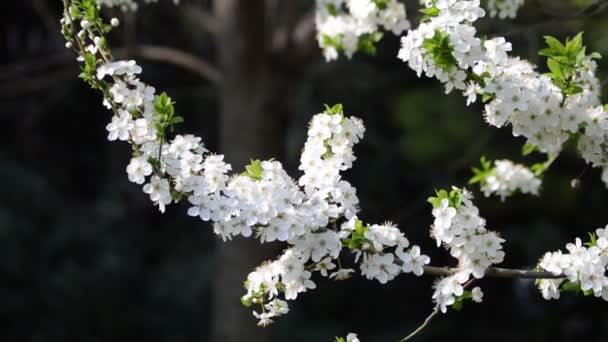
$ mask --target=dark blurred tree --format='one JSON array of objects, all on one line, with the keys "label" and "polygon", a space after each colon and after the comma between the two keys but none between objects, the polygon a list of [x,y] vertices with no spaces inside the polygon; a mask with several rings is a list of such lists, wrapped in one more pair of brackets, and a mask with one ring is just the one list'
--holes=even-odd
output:
[{"label": "dark blurred tree", "polygon": [[[227,159],[237,170],[253,159],[283,158],[288,115],[290,110],[289,101],[298,72],[305,69],[307,61],[298,55],[305,53],[295,35],[295,31],[302,28],[295,27],[299,20],[298,1],[232,0],[220,0],[213,3],[215,17],[219,62],[223,76],[220,87],[220,147]],[[246,279],[248,273],[262,261],[272,256],[272,249],[261,249],[257,241],[239,239],[229,244],[220,244],[217,248],[216,262],[218,266],[214,282],[214,305],[215,319],[213,341],[232,342],[251,340],[260,341],[267,340],[269,330],[257,328],[252,322],[249,310],[244,310],[239,300],[243,292],[242,282]],[[314,41],[312,23],[304,23],[311,26],[305,38]],[[305,40],[305,48],[311,49],[314,44]]]}]

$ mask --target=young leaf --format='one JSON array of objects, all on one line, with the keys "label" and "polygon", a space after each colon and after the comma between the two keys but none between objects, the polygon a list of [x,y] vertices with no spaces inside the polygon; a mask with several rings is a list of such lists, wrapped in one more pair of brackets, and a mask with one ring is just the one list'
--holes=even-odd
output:
[{"label": "young leaf", "polygon": [[261,165],[261,161],[259,160],[251,160],[251,162],[249,165],[245,166],[246,171],[243,174],[255,180],[262,180],[263,169]]},{"label": "young leaf", "polygon": [[522,147],[522,154],[523,156],[527,156],[534,152],[540,151],[539,150],[539,148],[533,144],[527,143]]},{"label": "young leaf", "polygon": [[549,69],[553,74],[553,78],[559,78],[563,80],[564,76],[561,65],[554,59],[550,57],[547,61],[547,64]]},{"label": "young leaf", "polygon": [[338,11],[335,5],[331,3],[329,4],[327,4],[327,9],[330,15],[335,16],[339,15],[338,14]]},{"label": "young leaf", "polygon": [[544,36],[545,41],[549,47],[553,52],[553,53],[560,54],[560,55],[564,54],[566,49],[564,45],[558,40],[554,37],[550,36]]},{"label": "young leaf", "polygon": [[342,104],[338,103],[333,106],[330,107],[329,105],[325,104],[324,105],[325,109],[325,113],[329,115],[341,115],[344,113]]}]

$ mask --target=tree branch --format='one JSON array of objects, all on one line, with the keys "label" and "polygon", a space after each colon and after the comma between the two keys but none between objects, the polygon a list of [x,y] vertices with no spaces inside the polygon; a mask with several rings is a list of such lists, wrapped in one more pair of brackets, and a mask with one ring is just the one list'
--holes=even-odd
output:
[{"label": "tree branch", "polygon": [[[43,90],[54,86],[61,81],[73,78],[75,68],[72,64],[74,59],[71,54],[63,53],[50,56],[44,60],[36,59],[29,61],[22,61],[14,64],[0,66],[0,71],[7,71],[0,73],[0,98],[9,98]],[[223,76],[220,71],[210,64],[196,55],[171,47],[147,45],[139,45],[132,47],[125,47],[116,49],[115,56],[120,58],[139,57],[148,60],[166,63],[183,68],[215,84],[222,83]],[[62,67],[58,70],[48,70],[57,67]],[[36,73],[36,76],[29,76]]]},{"label": "tree branch", "polygon": [[200,6],[189,4],[184,4],[178,7],[182,8],[182,12],[186,17],[190,19],[195,23],[202,29],[207,32],[213,35],[217,34],[219,30],[219,23],[216,17],[211,13],[206,10]]},{"label": "tree branch", "polygon": [[[485,271],[485,277],[504,278],[534,279],[559,279],[566,277],[563,275],[554,275],[553,273],[544,271],[524,270],[510,269],[490,267]],[[435,276],[449,276],[456,273],[460,270],[457,268],[430,266],[424,266],[424,274]]]},{"label": "tree branch", "polygon": [[115,55],[124,58],[131,56],[140,57],[148,60],[164,62],[178,66],[193,72],[198,75],[211,81],[216,84],[221,83],[223,77],[220,71],[206,61],[195,55],[172,47],[148,45],[139,45],[131,47],[115,49]]},{"label": "tree branch", "polygon": [[[485,275],[486,277],[507,278],[532,279],[559,279],[567,277],[562,275],[554,275],[553,273],[544,271],[522,270],[498,268],[491,267],[486,270]],[[424,266],[424,274],[435,276],[449,276],[455,274],[459,270],[456,268],[429,266]],[[439,312],[440,307],[437,304],[434,309],[421,325],[408,335],[398,342],[404,342],[409,340],[415,336],[426,327]],[[463,287],[465,289],[471,286],[476,281],[475,277],[466,283]]]}]

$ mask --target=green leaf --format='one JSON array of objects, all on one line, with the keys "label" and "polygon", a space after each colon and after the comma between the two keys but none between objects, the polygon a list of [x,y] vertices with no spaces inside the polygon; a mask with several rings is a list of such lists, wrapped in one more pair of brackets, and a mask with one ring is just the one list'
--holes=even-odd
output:
[{"label": "green leaf", "polygon": [[493,99],[494,95],[493,95],[489,93],[484,93],[482,96],[482,102],[486,103],[491,100]]},{"label": "green leaf", "polygon": [[249,307],[253,304],[252,297],[244,296],[241,297],[241,302],[243,306],[248,307]]},{"label": "green leaf", "polygon": [[452,306],[452,308],[456,311],[461,311],[463,308],[463,301],[461,300],[456,300]]},{"label": "green leaf", "polygon": [[164,138],[165,136],[165,132],[164,128],[165,128],[163,124],[158,122],[154,124],[156,131],[157,135],[161,138]]},{"label": "green leaf", "polygon": [[545,41],[549,47],[554,53],[559,54],[564,54],[566,49],[566,47],[558,40],[554,37],[550,36],[544,36]]},{"label": "green leaf", "polygon": [[453,48],[450,42],[448,34],[439,30],[436,30],[435,34],[432,38],[428,38],[423,41],[422,47],[429,52],[434,60],[436,65],[444,70],[449,71],[458,64],[452,53],[453,52]]},{"label": "green leaf", "polygon": [[358,220],[355,220],[355,229],[353,233],[351,235],[351,239],[348,244],[348,248],[352,250],[355,249],[360,249],[363,243],[366,241],[365,234],[368,230],[368,227],[364,226],[362,221]]},{"label": "green leaf", "polygon": [[548,57],[552,57],[554,56],[554,52],[553,50],[549,48],[547,48],[540,50],[538,53],[539,55]]},{"label": "green leaf", "polygon": [[322,36],[323,44],[325,45],[333,47],[340,51],[342,50],[342,45],[341,40],[342,42],[342,37],[339,35],[333,36],[333,37],[328,35],[324,35]]},{"label": "green leaf", "polygon": [[431,19],[431,18],[439,16],[440,12],[440,10],[436,7],[433,7],[429,8],[421,9],[420,12],[424,14],[424,15],[421,20],[423,22],[425,22]]},{"label": "green leaf", "polygon": [[390,0],[372,0],[377,7],[381,10],[383,10],[387,8],[389,1]]},{"label": "green leaf", "polygon": [[437,191],[436,189],[436,196],[434,197],[430,197],[426,200],[434,207],[432,208],[438,208],[440,205],[443,199],[448,199],[449,201],[449,195],[446,190],[441,190]]},{"label": "green leaf", "polygon": [[381,40],[382,36],[382,32],[377,32],[370,34],[365,34],[359,37],[357,49],[360,51],[373,56],[376,54],[376,50],[375,43]]},{"label": "green leaf", "polygon": [[162,114],[168,114],[170,110],[173,111],[172,107],[173,103],[170,97],[164,92],[154,97],[153,104],[156,112]]},{"label": "green leaf", "polygon": [[522,152],[521,152],[523,156],[527,156],[533,153],[533,152],[537,152],[540,151],[538,147],[532,144],[528,143],[526,143],[522,148]]},{"label": "green leaf", "polygon": [[564,78],[564,75],[562,71],[562,68],[559,62],[552,58],[547,59],[547,64],[549,69],[553,74],[553,78]]},{"label": "green leaf", "polygon": [[588,233],[590,240],[589,242],[585,243],[585,246],[590,247],[596,246],[597,244],[597,240],[598,238],[595,232],[592,232]]},{"label": "green leaf", "polygon": [[450,192],[449,197],[451,206],[455,208],[459,208],[461,203],[462,198],[460,190],[455,189]]},{"label": "green leaf", "polygon": [[331,107],[327,104],[324,104],[325,110],[325,114],[332,115],[343,115],[344,111],[343,110],[343,105],[339,103],[332,106]]},{"label": "green leaf", "polygon": [[566,54],[569,55],[577,55],[578,53],[582,48],[582,38],[583,34],[584,33],[580,32],[571,40],[567,39],[566,48]]},{"label": "green leaf", "polygon": [[562,284],[561,289],[564,292],[573,292],[577,293],[581,291],[579,282],[575,282],[567,281]]},{"label": "green leaf", "polygon": [[462,200],[462,195],[461,190],[457,189],[452,189],[449,193],[445,190],[436,191],[436,197],[430,197],[426,200],[435,208],[438,208],[443,200],[447,199],[450,207],[459,208]]},{"label": "green leaf", "polygon": [[251,160],[251,162],[249,165],[245,166],[246,171],[243,174],[255,180],[262,180],[263,169],[261,165],[261,161],[259,160]]},{"label": "green leaf", "polygon": [[480,159],[481,168],[472,167],[473,177],[469,179],[469,184],[477,184],[475,183],[485,184],[486,178],[491,175],[495,172],[495,168],[491,167],[493,163],[488,160],[484,155]]},{"label": "green leaf", "polygon": [[180,202],[184,197],[184,195],[180,192],[173,190],[171,192],[171,196],[172,198],[175,202],[176,203]]},{"label": "green leaf", "polygon": [[586,48],[583,44],[583,33],[581,32],[571,39],[567,38],[564,44],[554,37],[546,36],[545,39],[549,47],[540,51],[539,54],[548,57],[547,66],[551,72],[547,74],[562,91],[566,95],[570,96],[583,92],[582,87],[576,83],[577,77],[575,77],[581,68],[585,69],[589,67],[588,63],[588,59],[601,58],[601,55],[597,53],[586,54]]},{"label": "green leaf", "polygon": [[329,4],[327,4],[327,10],[331,16],[336,16],[338,15],[338,11],[335,5],[331,3]]},{"label": "green leaf", "polygon": [[171,125],[183,123],[184,121],[183,117],[179,116],[175,116],[171,118],[170,123]]}]

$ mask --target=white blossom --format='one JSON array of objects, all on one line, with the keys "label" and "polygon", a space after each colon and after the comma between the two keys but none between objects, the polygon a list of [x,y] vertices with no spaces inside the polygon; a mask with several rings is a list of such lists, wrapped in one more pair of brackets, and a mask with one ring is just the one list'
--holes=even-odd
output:
[{"label": "white blossom", "polygon": [[529,194],[538,195],[540,188],[541,182],[540,178],[527,168],[520,164],[515,164],[508,160],[496,160],[495,165],[494,172],[486,178],[481,188],[486,197],[496,193],[503,201],[507,197],[518,191],[524,194]]},{"label": "white blossom", "polygon": [[[605,294],[608,289],[608,278],[605,273],[608,267],[608,240],[606,234],[606,228],[602,229],[600,228],[594,232],[596,239],[595,244],[590,246],[584,246],[580,238],[576,238],[574,243],[569,243],[566,247],[569,253],[563,253],[562,251],[548,252],[543,256],[539,263],[539,267],[544,270],[552,273],[557,276],[563,275],[569,282],[579,284],[581,290],[591,292],[596,297],[601,297],[605,300],[608,300]],[[545,300],[560,298],[560,286],[566,279],[545,279],[537,281],[537,284]]]},{"label": "white blossom", "polygon": [[381,28],[392,32],[397,35],[409,28],[410,24],[406,17],[405,6],[396,0],[389,0],[378,6],[375,1],[369,0],[316,0],[316,12],[315,19],[318,43],[326,60],[329,61],[337,59],[339,55],[339,51],[344,53],[350,59],[359,48],[360,44],[363,40],[371,40],[372,44],[376,42],[374,36],[378,34]]}]

